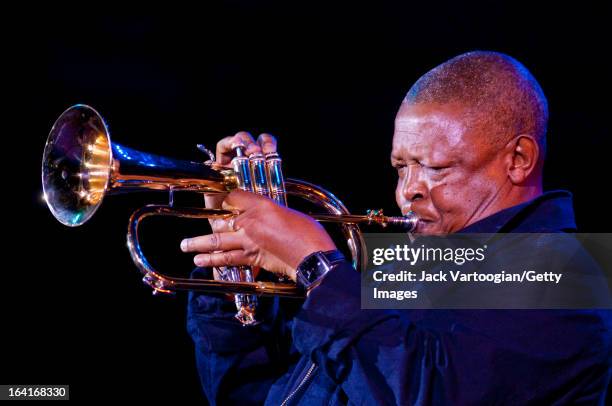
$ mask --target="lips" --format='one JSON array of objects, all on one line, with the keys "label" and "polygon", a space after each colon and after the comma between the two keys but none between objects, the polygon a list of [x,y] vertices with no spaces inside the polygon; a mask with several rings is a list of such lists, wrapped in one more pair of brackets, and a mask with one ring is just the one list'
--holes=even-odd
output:
[{"label": "lips", "polygon": [[416,217],[417,215],[418,221],[415,229],[411,232],[419,234],[425,234],[434,232],[436,231],[431,228],[435,228],[435,224],[439,221],[433,219],[430,217],[421,217],[418,212],[415,211]]},{"label": "lips", "polygon": [[429,228],[432,223],[432,222],[427,220],[421,219],[420,218],[415,228],[415,229],[411,232],[420,234],[425,232]]},{"label": "lips", "polygon": [[408,207],[404,207],[402,210],[403,215],[407,215],[411,211],[415,214],[418,219],[418,222],[415,228],[412,232],[415,233],[421,233],[428,229],[432,227],[433,224],[437,222],[437,219],[434,219],[432,215],[427,215],[421,210],[413,206],[411,208],[409,204]]},{"label": "lips", "polygon": [[[419,211],[413,210],[412,212],[415,214],[419,221],[420,222],[428,223],[432,223],[437,221],[428,216],[423,216]],[[405,216],[409,213],[407,212],[402,214],[404,215]]]}]

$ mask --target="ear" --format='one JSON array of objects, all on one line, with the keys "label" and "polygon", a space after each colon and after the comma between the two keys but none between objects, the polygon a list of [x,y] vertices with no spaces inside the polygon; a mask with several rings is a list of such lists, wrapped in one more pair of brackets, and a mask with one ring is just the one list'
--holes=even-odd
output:
[{"label": "ear", "polygon": [[508,176],[513,184],[521,184],[525,182],[534,171],[539,163],[540,149],[536,140],[531,135],[519,135],[511,140],[507,145],[508,171]]}]

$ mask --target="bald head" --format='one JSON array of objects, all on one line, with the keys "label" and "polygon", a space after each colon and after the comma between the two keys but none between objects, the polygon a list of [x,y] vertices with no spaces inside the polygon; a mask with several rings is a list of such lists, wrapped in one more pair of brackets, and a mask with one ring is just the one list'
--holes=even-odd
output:
[{"label": "bald head", "polygon": [[476,130],[474,131],[487,139],[480,140],[491,145],[499,145],[520,134],[533,136],[538,143],[543,158],[546,144],[545,140],[548,116],[547,100],[541,88],[531,73],[519,62],[510,56],[496,52],[474,51],[452,58],[423,75],[412,87],[403,102],[410,104],[456,105],[461,107],[464,111],[466,125]]}]

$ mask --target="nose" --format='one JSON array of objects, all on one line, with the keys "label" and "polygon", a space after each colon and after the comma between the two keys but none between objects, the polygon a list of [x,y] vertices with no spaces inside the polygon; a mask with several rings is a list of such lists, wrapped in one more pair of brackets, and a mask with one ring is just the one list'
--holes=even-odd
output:
[{"label": "nose", "polygon": [[[416,165],[412,165],[407,168],[406,176],[400,179],[400,187],[398,191],[400,195],[400,199],[405,203],[413,203],[419,200],[427,198],[427,187],[420,175],[422,170]],[[406,206],[412,206],[404,204]]]}]

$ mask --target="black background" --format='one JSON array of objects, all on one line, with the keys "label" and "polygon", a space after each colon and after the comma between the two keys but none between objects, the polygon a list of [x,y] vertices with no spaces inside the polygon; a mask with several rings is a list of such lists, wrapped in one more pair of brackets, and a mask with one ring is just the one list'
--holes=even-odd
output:
[{"label": "black background", "polygon": [[[485,4],[447,4],[379,3],[375,5],[250,2],[215,2],[215,8],[116,11],[78,6],[5,15],[5,40],[10,51],[3,63],[15,72],[4,76],[5,89],[16,90],[3,98],[13,107],[5,111],[4,178],[5,259],[2,276],[2,342],[0,382],[13,384],[38,383],[71,384],[71,398],[111,399],[118,394],[133,400],[202,400],[190,340],[185,329],[185,295],[169,298],[152,297],[133,265],[124,244],[128,214],[145,203],[165,201],[164,195],[150,194],[109,198],[88,225],[70,230],[55,221],[41,200],[40,159],[48,131],[57,116],[70,105],[82,102],[96,107],[108,121],[114,141],[142,150],[188,159],[204,160],[194,145],[201,142],[213,148],[217,140],[240,130],[277,134],[287,176],[305,179],[330,189],[356,213],[375,206],[397,214],[393,197],[395,174],[388,161],[395,113],[406,91],[421,74],[453,56],[476,48],[509,53],[524,63],[539,80],[549,100],[550,116],[546,189],[565,188],[573,192],[581,231],[609,231],[607,193],[609,173],[609,45],[607,12],[588,3],[534,7],[514,2],[492,2]],[[158,265],[188,271],[191,259],[178,251],[181,236],[206,232],[206,226],[160,221],[151,221],[145,247]]]}]

